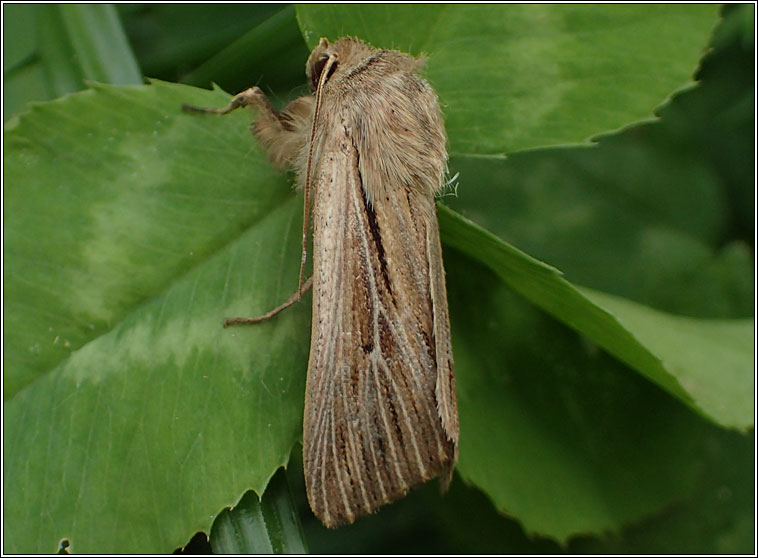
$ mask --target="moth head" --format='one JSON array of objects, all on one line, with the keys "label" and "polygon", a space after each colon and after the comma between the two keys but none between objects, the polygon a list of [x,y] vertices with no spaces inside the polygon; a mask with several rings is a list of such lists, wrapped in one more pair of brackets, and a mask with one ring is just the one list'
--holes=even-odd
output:
[{"label": "moth head", "polygon": [[[332,54],[329,43],[326,38],[321,38],[318,44],[313,50],[306,64],[306,72],[311,93],[317,90],[321,75],[328,60]],[[331,74],[336,68],[336,63],[329,70]]]}]

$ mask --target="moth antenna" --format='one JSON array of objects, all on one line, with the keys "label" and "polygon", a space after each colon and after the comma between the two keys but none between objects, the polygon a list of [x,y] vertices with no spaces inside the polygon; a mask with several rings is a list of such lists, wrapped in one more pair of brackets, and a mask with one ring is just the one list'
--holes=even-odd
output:
[{"label": "moth antenna", "polygon": [[307,257],[307,238],[309,222],[310,207],[310,190],[313,154],[316,129],[320,111],[322,99],[322,89],[333,67],[337,62],[338,56],[335,54],[330,55],[321,72],[316,92],[316,100],[312,125],[312,129],[309,144],[309,152],[307,162],[305,186],[304,187],[304,209],[301,262],[299,278],[298,292],[302,296],[303,288],[304,270]]}]

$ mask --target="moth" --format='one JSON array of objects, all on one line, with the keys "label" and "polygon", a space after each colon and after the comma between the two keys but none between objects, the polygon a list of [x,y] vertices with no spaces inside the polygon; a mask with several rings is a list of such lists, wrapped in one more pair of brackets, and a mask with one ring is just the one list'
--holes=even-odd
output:
[{"label": "moth", "polygon": [[[307,496],[314,514],[329,528],[350,522],[404,496],[411,487],[440,476],[444,490],[449,484],[458,454],[459,430],[454,369],[444,273],[435,202],[447,171],[446,137],[436,92],[418,73],[425,61],[397,51],[375,49],[356,38],[344,38],[332,43],[322,38],[307,60],[306,73],[312,94],[295,99],[279,113],[257,86],[240,93],[223,109],[184,108],[222,115],[242,106],[253,106],[259,115],[251,130],[275,166],[294,168],[304,192],[303,254],[298,292],[279,307],[257,318],[230,318],[224,324],[253,323],[269,318],[301,298],[308,288],[313,288],[311,342],[306,385],[303,438],[303,459]],[[313,276],[303,281],[309,213],[313,218]]]}]

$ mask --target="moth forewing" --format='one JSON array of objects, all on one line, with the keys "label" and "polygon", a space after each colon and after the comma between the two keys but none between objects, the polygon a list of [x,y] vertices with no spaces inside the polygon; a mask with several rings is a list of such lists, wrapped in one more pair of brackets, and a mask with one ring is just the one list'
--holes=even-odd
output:
[{"label": "moth forewing", "polygon": [[[346,38],[331,44],[323,38],[310,56],[305,70],[314,96],[297,99],[279,114],[256,87],[235,97],[236,106],[254,105],[260,113],[253,132],[268,150],[273,163],[295,167],[301,184],[313,195],[313,311],[304,418],[303,453],[306,488],[311,509],[329,528],[351,521],[403,496],[412,487],[439,475],[447,487],[457,458],[459,434],[454,372],[444,274],[434,198],[443,183],[446,170],[445,134],[436,94],[417,73],[422,63],[408,54],[387,50],[377,50],[356,39]],[[269,317],[299,298],[303,287],[286,304],[264,316]]]},{"label": "moth forewing", "polygon": [[450,440],[454,442],[454,453],[446,473],[442,478],[443,490],[447,489],[452,479],[452,472],[458,457],[458,446],[459,430],[457,408],[457,396],[453,361],[446,287],[439,232],[435,206],[435,214],[429,225],[427,233],[427,248],[429,256],[430,294],[434,311],[434,331],[436,350],[437,380],[435,391],[439,415],[444,429]]},{"label": "moth forewing", "polygon": [[304,458],[307,492],[312,509],[328,527],[351,521],[403,496],[409,488],[441,474],[446,485],[457,457],[458,423],[448,312],[434,198],[446,173],[445,134],[435,93],[417,74],[419,61],[403,53],[371,49],[360,41],[344,39],[330,46],[323,39],[310,59],[308,73],[312,83],[319,74],[314,140],[320,143],[314,173],[314,304],[304,423]]}]

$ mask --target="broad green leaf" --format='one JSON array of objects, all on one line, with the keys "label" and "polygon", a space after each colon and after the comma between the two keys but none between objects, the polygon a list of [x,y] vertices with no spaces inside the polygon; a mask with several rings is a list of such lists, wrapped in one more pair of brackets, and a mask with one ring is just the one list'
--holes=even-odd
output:
[{"label": "broad green leaf", "polygon": [[[644,398],[649,420],[640,420],[637,412],[627,415],[629,422],[614,420],[626,416],[609,407],[617,404],[622,409],[627,407],[622,390],[609,390],[610,385],[619,388],[633,387],[632,398],[647,391],[640,383],[624,381],[624,372],[610,370],[613,380],[596,384],[604,394],[598,398],[602,403],[570,411],[565,403],[578,396],[576,383],[569,369],[576,361],[556,363],[556,350],[547,350],[539,339],[525,351],[541,353],[525,367],[507,367],[511,381],[503,385],[498,407],[515,410],[488,414],[491,421],[510,419],[506,428],[496,431],[493,422],[480,421],[484,428],[477,433],[491,463],[494,478],[507,485],[513,502],[501,516],[482,491],[455,481],[440,502],[430,490],[426,509],[438,514],[441,524],[434,542],[444,544],[445,554],[529,554],[552,555],[566,553],[577,555],[640,554],[751,554],[754,544],[754,434],[743,435],[707,426],[693,416],[689,420],[672,410],[663,397]],[[633,475],[626,476],[626,463],[618,464],[630,440],[639,440],[633,460],[636,465],[647,461],[656,478],[665,468],[675,485],[681,484],[681,471],[696,471],[697,486],[690,494],[640,520],[601,534],[579,534],[563,545],[523,530],[516,518],[517,505],[530,510],[544,505],[549,513],[561,506],[580,511],[591,500],[585,491],[577,501],[550,499],[545,488],[566,478],[561,470],[554,479],[549,469],[565,466],[564,460],[538,462],[524,484],[518,457],[534,451],[572,457],[600,470],[584,478],[596,503],[605,505],[607,517],[618,506],[622,514],[650,496],[651,478],[643,477],[621,504],[612,497]],[[579,416],[596,413],[605,428],[605,442],[592,432],[597,426],[584,431],[574,418],[578,410]],[[653,432],[660,425],[667,429],[672,418],[676,418],[676,445],[654,448],[662,439]],[[539,426],[559,421],[569,414],[573,415],[560,437],[546,438]],[[562,396],[549,408],[538,401],[548,393],[538,385],[556,381]],[[502,435],[522,441],[520,445],[503,446],[497,443]],[[526,360],[521,349],[509,350],[509,362]],[[540,433],[534,440],[521,432],[531,422]],[[343,536],[323,548],[328,549],[350,544]],[[369,552],[372,547],[353,545],[353,552]],[[509,471],[496,470],[498,456]],[[600,355],[585,352],[583,359],[591,361]],[[620,482],[608,485],[609,477],[615,474]],[[575,490],[575,478],[562,494]],[[615,402],[608,392],[613,391],[621,398]],[[564,434],[573,432],[580,434],[572,438]],[[489,384],[484,397],[494,388]],[[681,452],[689,446],[691,453]],[[671,490],[667,482],[662,489]],[[608,444],[615,438],[620,443]]]},{"label": "broad green leaf", "polygon": [[[18,537],[10,548],[45,550],[67,536],[79,552],[108,549],[137,550],[133,529],[140,529],[139,550],[176,548],[194,531],[208,529],[208,518],[236,500],[240,490],[250,486],[260,493],[299,437],[307,346],[307,301],[260,328],[221,330],[222,316],[260,313],[286,298],[296,285],[301,202],[263,160],[247,134],[248,116],[241,114],[224,118],[179,114],[177,100],[219,107],[227,96],[159,83],[149,87],[125,88],[103,87],[34,109],[6,134],[6,348],[5,444],[15,450],[6,464],[6,529]],[[444,240],[481,259],[539,304],[568,321],[602,344],[616,344],[646,365],[655,360],[602,310],[589,303],[552,271],[441,208]],[[466,359],[467,346],[454,339],[462,390],[481,375],[482,365]],[[561,537],[581,525],[556,521],[529,527]],[[683,490],[679,483],[630,511],[638,514]],[[662,372],[652,379],[683,398],[690,397],[671,375]],[[482,401],[461,396],[461,417],[478,416]],[[462,447],[461,464],[480,462],[479,449],[472,442]],[[45,121],[60,121],[68,114],[81,116],[52,136]],[[35,521],[34,510],[47,510],[57,521]],[[466,477],[486,488],[490,473],[478,478],[475,470]],[[608,520],[595,514],[586,528],[608,525]],[[500,509],[511,509],[510,502],[491,489]],[[448,265],[451,286],[460,271]],[[143,502],[152,502],[146,518]]]},{"label": "broad green leaf", "polygon": [[[463,479],[484,491],[498,510],[518,520],[527,534],[548,536],[562,543],[579,534],[620,531],[624,525],[640,520],[687,496],[702,480],[700,476],[705,434],[713,428],[673,398],[608,356],[596,345],[537,310],[503,283],[528,296],[517,264],[507,266],[506,257],[488,259],[498,275],[512,277],[502,282],[478,265],[450,250],[445,253],[448,277],[461,430],[460,460],[457,469]],[[564,291],[554,300],[562,302],[557,316],[574,310],[570,294]],[[545,299],[548,278],[535,271],[530,278]],[[584,325],[579,315],[576,325]],[[610,319],[604,325],[612,329]]]},{"label": "broad green leaf", "polygon": [[284,471],[280,470],[271,480],[262,499],[252,492],[247,492],[238,505],[230,510],[224,510],[215,521],[211,533],[210,542],[215,554],[305,554],[305,547],[300,526],[300,522],[293,505]]},{"label": "broad green leaf", "polygon": [[706,449],[698,458],[701,482],[692,495],[613,536],[598,539],[589,537],[578,538],[569,545],[568,551],[575,554],[748,554],[753,554],[755,546],[755,438],[753,434],[742,436],[732,432],[704,432],[702,444]]},{"label": "broad green leaf", "polygon": [[[35,108],[5,135],[6,162],[5,274],[6,304],[6,340],[4,384],[6,399],[89,341],[113,327],[128,313],[169,286],[176,278],[225,245],[286,200],[289,188],[286,178],[272,169],[251,141],[248,130],[250,116],[241,112],[222,120],[179,114],[182,101],[208,105],[223,105],[227,96],[163,85],[128,89],[103,88]],[[197,134],[229,129],[236,123],[236,132],[217,138],[215,152],[198,145]],[[256,179],[267,186],[255,190],[251,185]]]},{"label": "broad green leaf", "polygon": [[251,142],[248,130],[249,116],[242,113],[221,119],[180,113],[181,101],[204,105],[222,105],[228,97],[186,87],[159,84],[129,88],[102,87],[35,108],[6,133],[4,365],[4,432],[6,481],[5,504],[6,551],[52,552],[62,537],[68,538],[76,552],[160,552],[181,546],[192,532],[209,529],[214,515],[235,502],[247,487],[261,494],[275,469],[286,464],[292,445],[300,438],[308,331],[308,302],[260,328],[222,330],[222,317],[261,312],[285,299],[296,286],[303,198],[293,195],[284,177],[274,172]]},{"label": "broad green leaf", "polygon": [[678,89],[688,85],[717,19],[717,5],[476,5],[298,5],[298,19],[309,46],[314,46],[322,35],[332,39],[353,34],[379,47],[429,54],[426,75],[438,91],[444,110],[452,154],[496,155],[551,145],[582,143],[602,132],[617,129],[653,117],[653,110]]},{"label": "broad green leaf", "polygon": [[447,242],[485,264],[517,292],[605,349],[683,402],[718,424],[732,428],[747,429],[753,426],[752,400],[753,386],[752,358],[753,320],[718,321],[690,319],[668,315],[616,297],[573,286],[555,269],[530,257],[446,208],[440,207],[440,221]]},{"label": "broad green leaf", "polygon": [[[533,256],[562,270],[570,281],[627,298],[668,312],[706,318],[742,318],[753,314],[754,284],[752,256],[745,242],[727,237],[733,211],[749,200],[732,200],[721,179],[700,151],[711,151],[709,144],[696,151],[679,141],[660,124],[647,124],[622,135],[602,139],[596,148],[559,148],[516,154],[506,160],[483,160],[471,157],[453,157],[450,162],[451,173],[458,173],[456,196],[446,196],[443,201],[451,208]],[[687,99],[676,99],[674,104],[678,110]],[[730,132],[726,129],[720,139],[726,140]]]},{"label": "broad green leaf", "polygon": [[699,408],[722,425],[746,430],[753,427],[754,393],[753,359],[755,319],[731,320],[704,320],[672,315],[657,311],[618,297],[587,289],[580,289],[581,293],[594,303],[605,309],[616,318],[622,327],[633,334],[640,345],[645,347],[659,359],[663,368],[676,378]]},{"label": "broad green leaf", "polygon": [[[113,329],[91,341],[5,403],[4,416],[6,457],[5,530],[15,535],[5,541],[10,552],[44,552],[64,535],[80,553],[166,551],[181,545],[190,533],[208,530],[215,513],[235,503],[241,490],[250,487],[261,495],[273,471],[287,462],[293,443],[300,437],[308,330],[307,304],[260,328],[225,330],[219,325],[223,316],[271,304],[264,290],[252,296],[246,286],[257,279],[272,293],[278,288],[271,282],[297,276],[297,262],[282,257],[297,250],[297,212],[283,207],[252,227],[244,236],[175,281],[162,293],[139,305]],[[289,238],[286,251],[281,240]]]},{"label": "broad green leaf", "polygon": [[113,6],[89,4],[18,6],[11,8],[4,19],[4,43],[11,48],[10,61],[12,66],[4,68],[4,107],[7,115],[20,109],[23,104],[31,100],[47,100],[84,88],[87,80],[119,84],[136,84],[142,82],[142,77]]},{"label": "broad green leaf", "polygon": [[[270,170],[248,133],[249,114],[218,118],[177,114],[180,102],[220,107],[228,96],[158,83],[146,88],[103,88],[34,109],[5,133],[6,189],[4,284],[5,446],[15,452],[6,461],[5,532],[15,534],[8,549],[54,551],[62,537],[71,538],[73,551],[164,551],[181,545],[196,530],[208,530],[212,517],[251,487],[260,494],[299,436],[307,346],[308,299],[262,328],[219,330],[222,316],[260,313],[285,299],[296,286],[302,199],[290,193],[288,179]],[[588,363],[574,354],[584,341],[548,320],[541,335],[527,328],[510,328],[505,344],[497,329],[478,336],[471,310],[480,293],[466,290],[468,259],[447,258],[455,348],[461,393],[460,412],[468,446],[461,444],[461,473],[486,491],[499,509],[515,516],[531,531],[561,537],[615,527],[650,513],[684,493],[698,479],[689,456],[701,449],[695,441],[703,422],[662,391],[608,360]],[[514,271],[510,284],[518,292],[619,355],[683,401],[694,397],[638,338],[549,269],[441,209],[444,241],[487,263],[502,278]],[[514,398],[510,384],[496,385],[507,359],[500,346],[520,347],[523,335],[544,343],[518,370],[569,371],[570,391],[562,383],[527,384],[537,398]],[[646,421],[632,439],[658,449],[672,440],[658,469],[623,445],[623,429],[606,438],[619,425],[629,425],[639,412]],[[636,393],[615,412],[597,418],[592,407],[609,408],[630,384]],[[650,399],[670,422],[660,432],[651,427]],[[555,417],[543,424],[492,421],[492,414],[514,418]],[[574,451],[560,451],[566,433],[587,439]],[[505,471],[521,473],[519,499],[511,494]],[[497,317],[514,307],[495,294],[499,302],[487,310]],[[623,506],[637,480],[644,487],[638,502]],[[582,397],[585,364],[591,371],[592,388]],[[481,452],[492,450],[492,435],[503,442],[488,462]],[[572,503],[555,510],[555,488]],[[617,458],[628,464],[628,476],[619,479]],[[513,413],[513,405],[532,405],[533,413]],[[611,397],[602,398],[606,367]],[[499,393],[512,396],[501,413]],[[512,444],[509,435],[520,436],[528,445]],[[557,472],[547,491],[542,479]],[[545,456],[556,458],[553,470],[544,463]],[[606,120],[591,134],[615,125]],[[418,24],[401,18],[396,28]],[[493,404],[476,398],[481,389]],[[480,133],[485,149],[493,139]],[[649,113],[662,96],[644,108]]]}]

